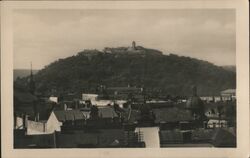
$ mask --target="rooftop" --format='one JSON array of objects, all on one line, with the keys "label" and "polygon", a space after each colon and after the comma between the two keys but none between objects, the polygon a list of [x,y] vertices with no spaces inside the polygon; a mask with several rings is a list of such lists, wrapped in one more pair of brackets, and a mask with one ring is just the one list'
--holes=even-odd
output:
[{"label": "rooftop", "polygon": [[59,111],[54,111],[54,113],[59,121],[61,122],[68,121],[78,120],[85,119],[85,117],[84,113],[79,110],[57,110]]},{"label": "rooftop", "polygon": [[115,112],[113,108],[109,107],[101,107],[97,109],[99,110],[98,113],[99,117],[104,118],[111,118],[118,117],[117,113]]},{"label": "rooftop", "polygon": [[193,118],[191,112],[188,110],[183,109],[174,107],[172,108],[165,108],[157,109],[153,109],[153,113],[155,114],[155,123],[166,122],[174,122],[185,121],[189,121],[193,120]]},{"label": "rooftop", "polygon": [[236,93],[236,89],[227,89],[223,91],[220,92],[223,94],[224,94],[227,93],[225,94],[232,93]]}]

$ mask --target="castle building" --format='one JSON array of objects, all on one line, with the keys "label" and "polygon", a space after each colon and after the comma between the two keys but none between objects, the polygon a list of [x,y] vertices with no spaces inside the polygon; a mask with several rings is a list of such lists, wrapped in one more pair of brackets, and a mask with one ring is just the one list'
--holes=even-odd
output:
[{"label": "castle building", "polygon": [[134,40],[132,43],[132,46],[128,48],[128,51],[133,51],[137,50],[136,46],[136,42]]},{"label": "castle building", "polygon": [[132,43],[132,49],[135,50],[136,50],[136,42],[134,40]]}]

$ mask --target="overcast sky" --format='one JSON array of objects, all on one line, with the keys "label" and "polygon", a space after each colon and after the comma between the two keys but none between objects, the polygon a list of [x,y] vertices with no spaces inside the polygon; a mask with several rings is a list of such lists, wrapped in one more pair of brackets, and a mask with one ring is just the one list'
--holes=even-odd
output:
[{"label": "overcast sky", "polygon": [[133,40],[139,45],[160,50],[165,54],[174,53],[179,55],[188,56],[208,61],[218,65],[235,65],[236,48],[235,15],[235,10],[225,9],[202,9],[183,9],[181,10],[15,10],[13,19],[14,39],[14,68],[29,68],[31,60],[35,69],[40,69],[52,62],[60,58],[71,56],[84,49],[102,49],[106,47],[130,46]]}]

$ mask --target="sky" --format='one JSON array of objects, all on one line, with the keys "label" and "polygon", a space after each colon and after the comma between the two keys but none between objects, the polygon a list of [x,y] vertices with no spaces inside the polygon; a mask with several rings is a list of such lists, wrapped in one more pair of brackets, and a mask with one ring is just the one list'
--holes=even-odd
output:
[{"label": "sky", "polygon": [[72,56],[85,49],[97,49],[101,50],[105,47],[110,47],[131,46],[132,41],[136,41],[137,45],[160,50],[165,54],[173,53],[182,56],[187,56],[208,61],[216,65],[235,65],[236,55],[236,34],[235,13],[235,9],[191,9],[139,10],[86,10],[69,10],[64,9],[56,10],[48,10],[42,9],[30,10],[15,10],[13,17],[14,69],[29,69],[31,61],[34,69],[41,69],[45,66],[56,60]]}]

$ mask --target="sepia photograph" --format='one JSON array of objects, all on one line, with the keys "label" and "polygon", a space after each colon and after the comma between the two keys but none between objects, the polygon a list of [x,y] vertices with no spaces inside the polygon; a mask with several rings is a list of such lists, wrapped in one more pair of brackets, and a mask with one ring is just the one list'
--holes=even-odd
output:
[{"label": "sepia photograph", "polygon": [[243,66],[239,66],[237,46],[237,9],[232,7],[224,8],[217,7],[211,8],[172,8],[159,8],[113,7],[109,8],[96,5],[90,9],[84,7],[72,8],[46,8],[18,7],[11,10],[12,38],[11,46],[12,53],[10,57],[12,62],[11,71],[12,92],[9,98],[11,105],[3,105],[10,107],[12,120],[10,124],[12,129],[9,134],[13,138],[10,144],[14,150],[29,149],[94,149],[98,150],[109,149],[115,150],[120,149],[184,149],[239,149],[239,126],[239,118],[243,113],[238,112],[239,106],[249,108],[249,104],[243,103],[241,98],[242,91],[238,89]]}]

